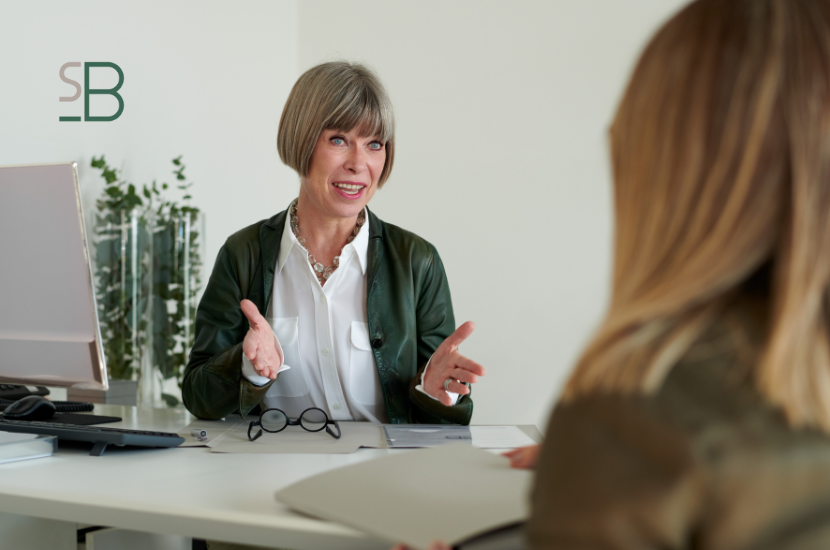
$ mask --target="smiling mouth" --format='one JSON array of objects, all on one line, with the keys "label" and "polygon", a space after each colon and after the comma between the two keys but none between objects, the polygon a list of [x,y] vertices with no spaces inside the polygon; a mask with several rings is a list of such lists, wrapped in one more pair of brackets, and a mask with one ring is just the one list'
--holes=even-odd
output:
[{"label": "smiling mouth", "polygon": [[341,183],[333,183],[334,186],[343,192],[350,195],[355,195],[359,193],[365,187],[364,185]]}]

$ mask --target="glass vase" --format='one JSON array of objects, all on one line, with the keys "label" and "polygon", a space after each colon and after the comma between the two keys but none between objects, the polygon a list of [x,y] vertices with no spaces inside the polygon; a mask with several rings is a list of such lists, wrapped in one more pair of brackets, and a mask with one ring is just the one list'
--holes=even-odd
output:
[{"label": "glass vase", "polygon": [[181,388],[182,378],[194,340],[194,331],[197,296],[201,287],[202,266],[201,255],[204,246],[205,224],[204,214],[194,208],[184,207],[158,213],[153,228],[153,282],[152,311],[153,317],[151,341],[153,361],[145,363],[140,389],[140,405],[147,407],[182,407]]},{"label": "glass vase", "polygon": [[137,380],[143,369],[152,362],[152,320],[153,240],[151,230],[153,223],[146,213],[134,208],[130,210],[107,211],[106,215],[97,214],[94,232],[96,299],[108,374],[110,380]]}]

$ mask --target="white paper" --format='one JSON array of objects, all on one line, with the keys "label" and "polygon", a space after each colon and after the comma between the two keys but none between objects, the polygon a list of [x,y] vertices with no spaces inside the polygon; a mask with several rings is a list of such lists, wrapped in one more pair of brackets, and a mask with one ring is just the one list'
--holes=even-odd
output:
[{"label": "white paper", "polygon": [[[177,433],[186,440],[181,446],[184,447],[199,447],[212,446],[219,443],[227,434],[235,428],[243,424],[247,425],[239,415],[233,414],[221,420],[211,420],[195,419],[183,429]],[[208,434],[204,440],[195,439],[191,432],[195,429],[203,430]]]},{"label": "white paper", "polygon": [[211,448],[211,452],[222,453],[273,454],[339,454],[352,453],[361,447],[374,448],[385,448],[386,446],[380,424],[366,422],[342,421],[338,423],[342,434],[339,439],[335,439],[324,430],[317,432],[309,432],[298,426],[289,426],[283,431],[276,433],[265,432],[255,442],[248,439],[247,432],[249,423],[247,419],[226,432],[220,440],[211,441],[207,446]]},{"label": "white paper", "polygon": [[57,437],[34,434],[28,434],[13,432],[8,432],[0,431],[0,463],[4,463],[27,459],[51,456],[57,447]]},{"label": "white paper", "polygon": [[516,426],[467,426],[445,425],[384,425],[384,431],[388,446],[392,448],[417,448],[432,447],[452,443],[469,443],[475,447],[486,449],[509,449],[537,443]]},{"label": "white paper", "polygon": [[533,445],[537,443],[516,426],[470,426],[472,434],[472,442],[473,446],[484,449],[507,449]]}]

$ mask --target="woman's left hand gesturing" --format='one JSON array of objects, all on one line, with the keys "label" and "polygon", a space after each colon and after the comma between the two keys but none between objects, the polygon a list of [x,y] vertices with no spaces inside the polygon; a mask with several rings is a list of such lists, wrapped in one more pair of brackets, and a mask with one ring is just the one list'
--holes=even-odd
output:
[{"label": "woman's left hand gesturing", "polygon": [[479,364],[459,354],[458,348],[463,341],[470,336],[475,329],[475,325],[471,320],[458,327],[454,333],[444,340],[434,353],[427,369],[424,381],[424,391],[437,399],[446,406],[450,406],[454,403],[445,390],[444,384],[447,379],[452,380],[446,389],[451,392],[463,395],[470,393],[470,389],[461,382],[476,383],[479,376],[485,375],[485,369]]}]

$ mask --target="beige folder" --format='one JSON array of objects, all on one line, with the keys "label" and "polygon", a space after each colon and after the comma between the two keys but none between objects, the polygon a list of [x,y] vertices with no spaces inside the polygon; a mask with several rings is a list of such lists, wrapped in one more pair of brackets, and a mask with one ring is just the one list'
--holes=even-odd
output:
[{"label": "beige folder", "polygon": [[306,479],[277,492],[276,499],[301,512],[356,528],[391,542],[403,542],[414,549],[424,549],[433,540],[439,539],[454,545],[487,532],[525,520],[528,515],[528,494],[532,473],[528,471],[511,469],[507,458],[463,444],[453,445],[410,451],[395,451],[389,456],[336,469]]}]

